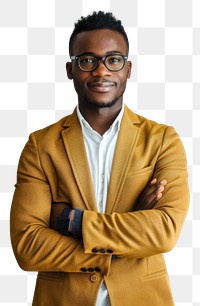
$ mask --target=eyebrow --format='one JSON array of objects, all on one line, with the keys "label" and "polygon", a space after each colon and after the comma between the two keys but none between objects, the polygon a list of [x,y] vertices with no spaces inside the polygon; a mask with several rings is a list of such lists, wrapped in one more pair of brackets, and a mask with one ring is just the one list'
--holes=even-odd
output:
[{"label": "eyebrow", "polygon": [[118,51],[110,51],[105,54],[112,54],[110,55],[115,54],[122,54],[122,52]]},{"label": "eyebrow", "polygon": [[[95,53],[91,52],[84,52],[76,56],[88,55],[97,56],[97,57],[100,56]],[[120,51],[108,51],[108,53],[107,51],[105,55],[109,55],[122,54]]]}]

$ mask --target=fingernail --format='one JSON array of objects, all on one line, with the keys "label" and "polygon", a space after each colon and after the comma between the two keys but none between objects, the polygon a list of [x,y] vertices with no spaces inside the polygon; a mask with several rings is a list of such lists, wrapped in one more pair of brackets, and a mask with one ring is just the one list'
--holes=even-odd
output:
[{"label": "fingernail", "polygon": [[156,198],[156,199],[160,199],[162,197],[162,193],[159,193]]},{"label": "fingernail", "polygon": [[164,190],[164,186],[160,186],[158,189],[158,191],[163,191]]},{"label": "fingernail", "polygon": [[162,184],[164,187],[167,183],[167,181],[166,180],[163,180],[159,183]]},{"label": "fingernail", "polygon": [[157,181],[157,179],[155,177],[151,182],[151,184],[155,184]]}]

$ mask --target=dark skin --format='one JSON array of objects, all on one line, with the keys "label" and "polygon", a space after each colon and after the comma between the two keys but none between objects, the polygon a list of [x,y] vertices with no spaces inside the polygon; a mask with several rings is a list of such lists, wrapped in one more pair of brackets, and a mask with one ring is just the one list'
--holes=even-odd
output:
[{"label": "dark skin", "polygon": [[[107,131],[121,110],[123,99],[123,94],[126,86],[127,78],[129,78],[131,73],[131,62],[128,60],[122,70],[115,72],[109,71],[101,61],[98,66],[94,71],[90,72],[81,71],[76,61],[67,63],[67,73],[69,78],[73,80],[75,89],[77,93],[79,106],[81,113],[93,129],[102,135]],[[98,56],[103,56],[113,52],[124,55],[127,55],[127,46],[123,37],[120,33],[110,30],[104,29],[102,30],[96,30],[87,32],[83,32],[78,34],[73,47],[73,55],[78,55],[84,53],[92,53]]]},{"label": "dark skin", "polygon": [[[132,64],[130,61],[126,61],[124,66],[120,71],[110,72],[101,61],[95,71],[87,72],[83,71],[79,68],[76,60],[66,63],[67,74],[69,79],[73,80],[75,89],[78,96],[78,102],[81,113],[86,120],[95,131],[102,135],[108,130],[121,110],[123,101],[123,94],[126,87],[127,79],[130,77]],[[115,53],[123,55],[127,55],[128,53],[126,42],[121,34],[115,31],[106,29],[102,29],[79,33],[76,38],[73,47],[73,55],[79,55],[83,53],[91,53],[100,57],[110,54]],[[152,209],[162,196],[162,194],[167,183],[165,179],[158,183],[155,177],[143,191],[138,200],[134,210]],[[52,208],[50,224],[52,228],[55,228],[56,219],[65,207],[69,207],[69,204],[65,203],[53,203]],[[72,209],[69,217],[73,218],[74,212]]]}]

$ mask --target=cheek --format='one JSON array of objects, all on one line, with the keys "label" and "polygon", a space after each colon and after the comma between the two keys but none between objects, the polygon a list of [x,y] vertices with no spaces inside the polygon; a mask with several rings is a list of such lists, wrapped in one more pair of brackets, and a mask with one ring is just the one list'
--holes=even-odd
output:
[{"label": "cheek", "polygon": [[75,77],[73,80],[75,90],[79,96],[80,95],[83,94],[85,91],[85,86],[86,88],[85,84],[85,80],[79,77],[80,78]]},{"label": "cheek", "polygon": [[127,76],[125,76],[123,75],[119,80],[119,89],[124,90],[126,86],[127,80]]},{"label": "cheek", "polygon": [[73,79],[74,87],[77,93],[79,93],[82,87],[80,82],[76,79]]},{"label": "cheek", "polygon": [[74,84],[78,84],[80,86],[85,86],[83,85],[87,82],[87,78],[88,76],[86,72],[79,71],[81,70],[74,69],[73,74],[73,78]]},{"label": "cheek", "polygon": [[81,84],[82,82],[82,77],[80,77],[80,73],[75,69],[73,71],[73,80],[74,84]]},{"label": "cheek", "polygon": [[129,75],[128,67],[126,66],[124,66],[124,68],[118,72],[118,76],[117,74],[116,76],[121,84],[122,84],[126,83],[128,75]]}]

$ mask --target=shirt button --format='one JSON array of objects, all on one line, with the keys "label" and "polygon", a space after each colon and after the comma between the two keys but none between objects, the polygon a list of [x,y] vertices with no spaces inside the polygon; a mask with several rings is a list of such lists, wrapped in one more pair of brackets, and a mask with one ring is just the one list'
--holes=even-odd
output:
[{"label": "shirt button", "polygon": [[93,283],[97,281],[98,280],[98,276],[95,274],[91,275],[90,278],[91,282],[93,282]]},{"label": "shirt button", "polygon": [[94,272],[94,268],[88,268],[89,273],[90,272]]},{"label": "shirt button", "polygon": [[102,249],[99,250],[99,252],[103,254],[106,253],[106,250],[102,248]]}]

